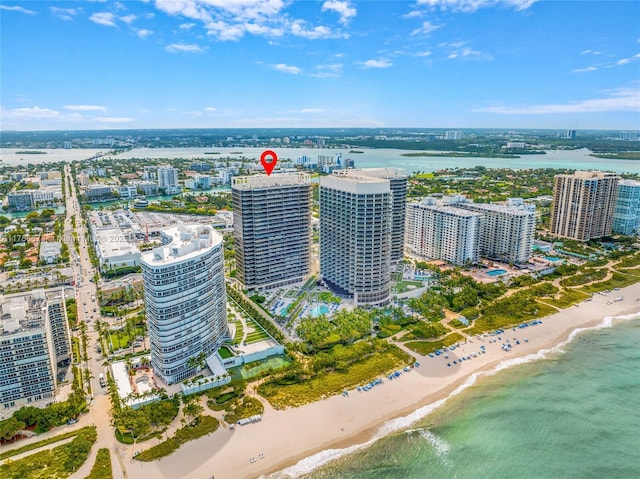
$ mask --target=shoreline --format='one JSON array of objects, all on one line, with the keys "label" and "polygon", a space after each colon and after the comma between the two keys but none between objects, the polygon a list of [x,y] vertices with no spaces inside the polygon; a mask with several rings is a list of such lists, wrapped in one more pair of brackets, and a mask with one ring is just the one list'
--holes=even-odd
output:
[{"label": "shoreline", "polygon": [[[267,477],[276,478],[298,477],[350,452],[366,447],[380,438],[409,427],[454,396],[476,383],[479,378],[497,373],[509,367],[539,359],[557,351],[585,330],[611,326],[615,317],[640,316],[640,283],[606,295],[596,294],[591,302],[584,302],[541,319],[542,324],[508,331],[500,335],[501,341],[493,341],[497,336],[475,338],[448,354],[449,360],[440,355],[433,358],[415,355],[421,366],[410,371],[367,392],[350,391],[349,397],[335,396],[297,408],[278,411],[267,407],[261,422],[244,426],[236,426],[235,430],[222,429],[213,434],[188,443],[169,456],[151,463],[135,462],[128,453],[123,457],[129,477],[208,478],[213,475],[218,479]],[[475,352],[478,357],[453,365],[452,361]],[[508,338],[513,346],[512,351],[506,352],[500,348]],[[619,295],[625,299],[608,305],[606,301]],[[478,354],[481,345],[485,346],[486,354]],[[517,337],[521,345],[514,344]]]}]

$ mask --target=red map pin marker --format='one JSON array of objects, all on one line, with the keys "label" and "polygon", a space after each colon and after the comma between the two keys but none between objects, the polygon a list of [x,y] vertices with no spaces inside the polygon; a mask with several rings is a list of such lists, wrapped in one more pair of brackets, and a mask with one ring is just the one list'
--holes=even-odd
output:
[{"label": "red map pin marker", "polygon": [[[270,150],[265,150],[260,157],[260,161],[267,175],[270,175],[275,167],[278,159],[277,155],[274,151]],[[266,161],[270,157],[272,161]]]}]

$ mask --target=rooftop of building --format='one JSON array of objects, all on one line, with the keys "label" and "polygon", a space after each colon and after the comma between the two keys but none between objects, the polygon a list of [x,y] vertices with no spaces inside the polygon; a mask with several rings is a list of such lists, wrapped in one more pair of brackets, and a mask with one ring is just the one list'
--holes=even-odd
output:
[{"label": "rooftop of building", "polygon": [[454,205],[446,204],[441,202],[433,201],[428,200],[434,200],[434,198],[425,198],[419,202],[412,202],[407,205],[416,206],[423,209],[427,209],[440,212],[453,214],[457,216],[464,217],[481,217],[483,214],[476,212],[459,208]]},{"label": "rooftop of building", "polygon": [[406,171],[400,168],[387,167],[389,168],[349,168],[342,170],[337,170],[333,172],[334,175],[347,176],[358,176],[362,175],[388,179],[407,178]]},{"label": "rooftop of building", "polygon": [[580,170],[575,172],[572,174],[562,174],[556,175],[556,177],[571,178],[591,179],[592,178],[600,179],[609,178],[619,178],[618,173],[612,172],[606,172],[595,170]]},{"label": "rooftop of building", "polygon": [[99,229],[96,233],[96,237],[98,240],[98,250],[99,248],[101,259],[121,256],[129,254],[140,254],[138,247],[130,243],[120,228],[116,227],[112,228],[107,228]]},{"label": "rooftop of building", "polygon": [[170,264],[176,261],[184,261],[199,256],[204,252],[222,244],[223,238],[219,233],[210,226],[206,225],[193,224],[185,225],[182,224],[163,230],[162,234],[172,238],[172,241],[168,244],[155,248],[150,252],[144,253],[141,258],[142,262],[152,267]]},{"label": "rooftop of building", "polygon": [[630,179],[622,179],[618,184],[621,186],[640,187],[640,181],[638,181]]},{"label": "rooftop of building", "polygon": [[311,184],[311,178],[309,174],[305,173],[275,173],[271,175],[262,174],[247,176],[240,176],[232,178],[232,188],[238,190],[247,190],[260,189],[284,186]]},{"label": "rooftop of building", "polygon": [[324,176],[320,178],[320,187],[328,188],[358,194],[374,194],[387,193],[391,191],[390,186],[390,182],[388,179],[363,175],[354,174],[352,175],[336,175]]},{"label": "rooftop of building", "polygon": [[0,336],[6,336],[44,329],[45,317],[43,313],[43,308],[50,301],[62,298],[62,290],[58,289],[45,292],[42,288],[26,293],[22,293],[8,296],[0,297],[0,308],[1,312],[0,329]]}]

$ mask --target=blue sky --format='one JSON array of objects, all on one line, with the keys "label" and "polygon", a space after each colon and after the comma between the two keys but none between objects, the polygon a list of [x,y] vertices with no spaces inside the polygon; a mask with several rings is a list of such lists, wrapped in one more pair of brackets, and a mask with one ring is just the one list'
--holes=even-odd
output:
[{"label": "blue sky", "polygon": [[395,1],[179,0],[131,1],[0,1],[0,129],[35,130],[57,129],[275,127],[378,127],[640,129],[640,1],[437,0]]}]

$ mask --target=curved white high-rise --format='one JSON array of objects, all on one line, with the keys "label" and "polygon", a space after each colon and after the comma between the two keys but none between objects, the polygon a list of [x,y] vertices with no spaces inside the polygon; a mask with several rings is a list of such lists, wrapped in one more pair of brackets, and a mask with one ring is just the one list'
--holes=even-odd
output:
[{"label": "curved white high-rise", "polygon": [[145,300],[151,346],[151,363],[155,373],[167,384],[179,382],[195,374],[198,370],[189,360],[203,353],[207,357],[215,352],[225,338],[229,336],[226,313],[226,295],[223,262],[223,238],[211,226],[195,225],[181,225],[161,232],[164,245],[142,255],[141,261],[145,293]]}]

